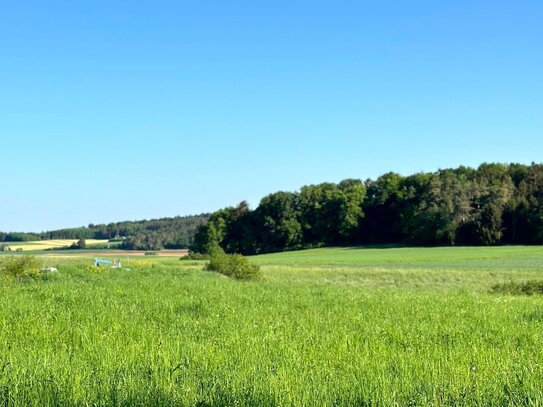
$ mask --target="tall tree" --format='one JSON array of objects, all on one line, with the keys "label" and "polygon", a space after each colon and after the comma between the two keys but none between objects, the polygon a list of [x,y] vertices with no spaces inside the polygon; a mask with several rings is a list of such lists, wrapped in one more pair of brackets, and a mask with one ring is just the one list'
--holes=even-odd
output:
[{"label": "tall tree", "polygon": [[303,240],[302,227],[300,221],[299,198],[299,194],[287,192],[278,192],[269,195],[263,198],[255,212],[255,222],[260,225],[259,234],[261,250],[265,252],[297,248],[302,246]]}]

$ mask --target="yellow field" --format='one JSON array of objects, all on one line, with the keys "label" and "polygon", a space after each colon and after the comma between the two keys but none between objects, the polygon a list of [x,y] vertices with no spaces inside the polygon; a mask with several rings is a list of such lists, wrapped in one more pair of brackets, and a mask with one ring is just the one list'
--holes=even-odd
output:
[{"label": "yellow field", "polygon": [[[58,239],[56,240],[30,241],[28,242],[2,242],[2,244],[7,244],[13,252],[18,249],[22,249],[23,251],[46,250],[46,249],[67,247],[71,245],[75,242],[77,242],[77,239]],[[107,240],[87,239],[86,241],[87,245],[90,245],[100,243],[107,243]]]}]

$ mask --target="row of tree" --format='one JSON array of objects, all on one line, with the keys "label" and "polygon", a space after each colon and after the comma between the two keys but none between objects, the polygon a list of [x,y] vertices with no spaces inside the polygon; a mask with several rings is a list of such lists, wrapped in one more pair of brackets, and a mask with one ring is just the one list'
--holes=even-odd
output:
[{"label": "row of tree", "polygon": [[463,167],[405,176],[390,172],[374,180],[344,180],[338,184],[328,183],[305,186],[296,192],[276,192],[263,198],[256,210],[250,210],[246,202],[214,212],[206,224],[199,226],[192,247],[194,251],[207,252],[217,244],[227,252],[249,254],[261,253],[327,245],[391,244],[430,245],[487,245],[510,244],[543,244],[543,165],[499,164],[483,164],[476,169]]},{"label": "row of tree", "polygon": [[91,224],[86,227],[63,229],[39,233],[0,233],[0,242],[28,241],[58,239],[100,239],[117,240],[122,242],[122,248],[128,249],[151,250],[159,250],[163,248],[173,249],[190,247],[193,243],[193,238],[198,227],[206,223],[209,215],[207,214],[198,215],[137,221],[129,221],[97,225]]}]

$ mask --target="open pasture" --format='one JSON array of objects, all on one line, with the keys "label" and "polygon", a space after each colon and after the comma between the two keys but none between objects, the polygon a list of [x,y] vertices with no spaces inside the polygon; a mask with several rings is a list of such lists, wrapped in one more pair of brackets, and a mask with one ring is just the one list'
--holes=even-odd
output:
[{"label": "open pasture", "polygon": [[59,272],[37,282],[2,281],[0,285],[0,405],[26,406],[63,405],[190,405],[206,406],[254,405],[482,405],[543,405],[543,299],[538,296],[513,296],[489,292],[495,283],[543,278],[543,249],[539,247],[503,247],[497,248],[373,249],[324,249],[257,256],[251,259],[262,266],[264,276],[260,281],[240,282],[202,270],[203,262],[150,257],[131,260],[131,272],[112,270],[91,272],[85,259],[42,258],[49,265],[58,267]]},{"label": "open pasture", "polygon": [[277,280],[311,284],[343,285],[372,288],[385,288],[414,289],[418,291],[450,291],[464,290],[468,292],[486,292],[493,284],[515,280],[543,279],[543,246],[504,246],[502,247],[447,247],[423,248],[325,248],[302,251],[295,251],[257,256],[253,260],[267,269],[269,278]]}]

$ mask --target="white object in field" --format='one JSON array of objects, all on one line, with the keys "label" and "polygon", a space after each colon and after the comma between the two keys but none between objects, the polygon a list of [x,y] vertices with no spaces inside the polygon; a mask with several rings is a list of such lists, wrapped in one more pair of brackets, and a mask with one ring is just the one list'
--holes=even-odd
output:
[{"label": "white object in field", "polygon": [[58,272],[57,268],[53,267],[47,267],[49,268],[44,268],[40,270],[43,273],[47,273]]},{"label": "white object in field", "polygon": [[96,267],[100,267],[101,264],[110,265],[112,269],[122,268],[122,265],[120,260],[112,260],[114,261],[101,259],[96,258],[94,261],[95,268]]}]

